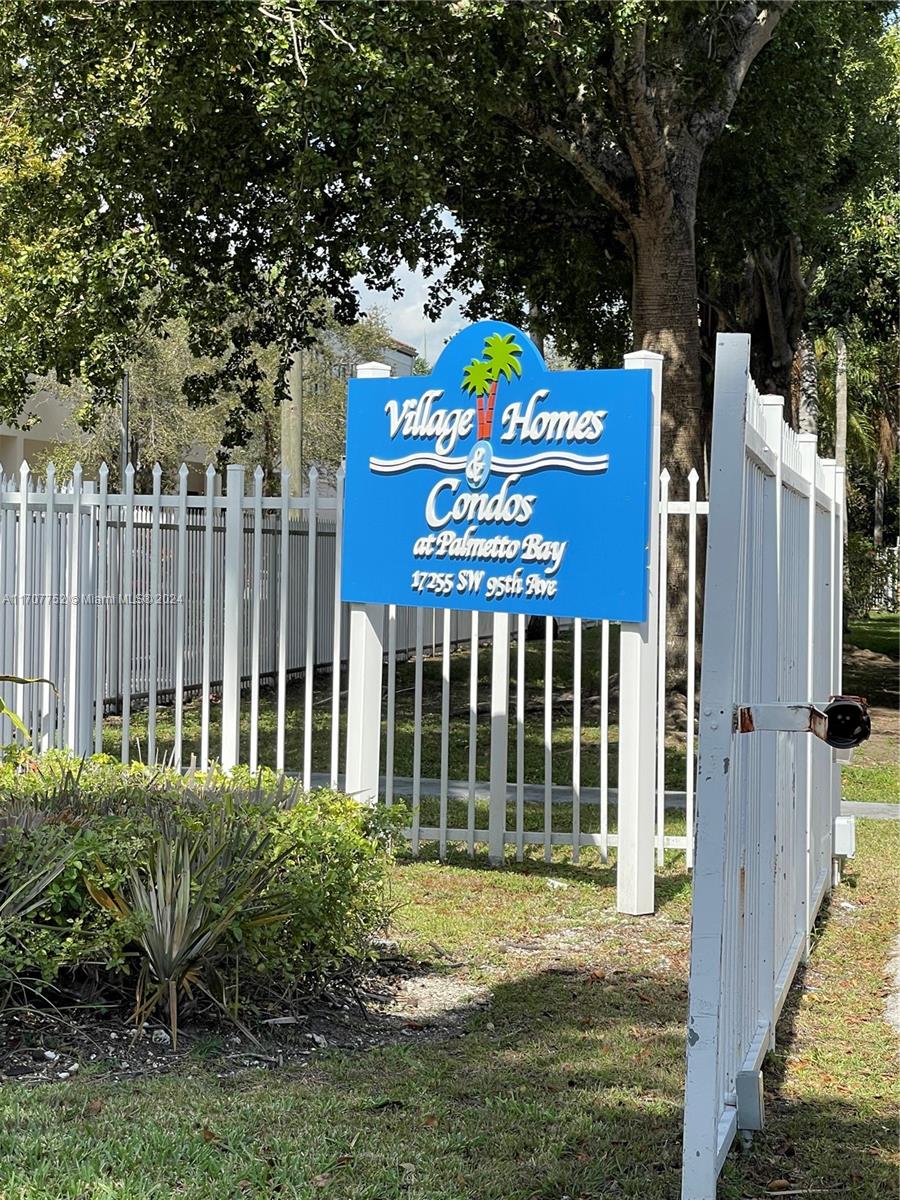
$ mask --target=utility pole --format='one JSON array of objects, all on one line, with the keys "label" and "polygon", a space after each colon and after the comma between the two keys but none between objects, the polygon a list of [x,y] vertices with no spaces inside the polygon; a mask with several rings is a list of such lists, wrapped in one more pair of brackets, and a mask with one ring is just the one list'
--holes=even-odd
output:
[{"label": "utility pole", "polygon": [[528,310],[528,320],[527,325],[529,336],[543,358],[545,353],[545,332],[541,310],[535,303],[529,301]]},{"label": "utility pole", "polygon": [[303,364],[302,349],[298,348],[292,353],[289,366],[286,374],[287,394],[282,402],[281,417],[281,454],[282,470],[290,471],[290,490],[292,495],[302,495],[303,491]]},{"label": "utility pole", "polygon": [[[835,460],[838,467],[846,470],[846,455],[848,412],[847,371],[847,351],[846,342],[842,331],[838,330],[835,336],[836,362],[835,401],[836,406],[835,425]],[[848,536],[848,523],[845,516],[843,527],[845,544]]]},{"label": "utility pole", "polygon": [[130,445],[130,420],[129,416],[130,396],[130,382],[129,373],[126,369],[122,377],[121,388],[120,419],[120,447],[119,484],[120,490],[124,493],[125,485],[126,471],[129,459]]}]

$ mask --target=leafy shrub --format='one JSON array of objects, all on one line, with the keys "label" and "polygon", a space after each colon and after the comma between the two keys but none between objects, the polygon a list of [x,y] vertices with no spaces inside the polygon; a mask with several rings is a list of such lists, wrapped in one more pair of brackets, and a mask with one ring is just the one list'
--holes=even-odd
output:
[{"label": "leafy shrub", "polygon": [[385,924],[384,887],[385,853],[395,826],[384,810],[371,810],[346,796],[322,790],[309,797],[301,795],[272,810],[270,824],[273,835],[273,852],[277,865],[271,884],[288,915],[283,927],[259,924],[243,931],[243,953],[256,972],[278,985],[291,987],[297,980],[314,974],[327,975],[349,959],[358,958],[370,943],[371,935]]},{"label": "leafy shrub", "polygon": [[198,992],[233,1008],[239,979],[243,999],[259,1003],[276,990],[281,996],[368,953],[372,935],[385,922],[384,881],[395,820],[387,810],[372,810],[330,790],[305,794],[268,771],[253,777],[245,770],[186,775],[139,765],[124,767],[104,755],[78,762],[56,751],[35,759],[18,750],[0,762],[0,825],[18,811],[31,813],[31,827],[18,830],[10,848],[9,871],[18,872],[54,829],[67,841],[66,859],[46,882],[30,917],[33,924],[29,937],[0,935],[0,971],[45,983],[88,974],[108,989],[135,988],[139,1021],[156,1005],[167,1009],[174,1028],[180,997]]}]

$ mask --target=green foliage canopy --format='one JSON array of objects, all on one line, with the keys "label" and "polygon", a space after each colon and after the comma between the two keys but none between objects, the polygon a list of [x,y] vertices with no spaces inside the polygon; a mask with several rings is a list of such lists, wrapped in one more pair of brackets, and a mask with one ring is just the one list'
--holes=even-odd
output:
[{"label": "green foliage canopy", "polygon": [[[323,6],[311,0],[263,5],[217,3],[146,4],[3,0],[0,9],[0,269],[0,418],[16,417],[32,372],[88,380],[100,394],[110,394],[144,330],[158,331],[175,315],[188,317],[193,353],[226,360],[224,372],[250,409],[259,408],[261,375],[253,347],[277,344],[284,355],[302,342],[324,297],[342,323],[358,314],[352,278],[361,273],[370,287],[389,287],[398,262],[440,258],[448,234],[425,188],[424,156],[440,134],[434,107],[418,106],[418,66],[382,52],[380,38],[391,27],[378,6]],[[200,404],[220,385],[222,376],[198,380],[191,399]],[[397,171],[398,148],[403,147],[404,170]]]},{"label": "green foliage canopy", "polygon": [[695,328],[694,207],[702,281],[715,294],[713,310],[735,313],[747,299],[728,291],[734,279],[759,302],[759,261],[743,285],[750,250],[776,258],[782,294],[800,255],[828,258],[840,208],[865,175],[880,137],[878,95],[884,90],[883,5],[736,2],[728,5],[637,0],[567,4],[317,2],[146,4],[0,0],[0,295],[0,416],[15,416],[32,372],[87,379],[98,396],[108,395],[144,331],[157,332],[177,314],[188,319],[192,351],[221,363],[188,387],[192,403],[206,403],[226,383],[251,413],[265,404],[266,387],[256,348],[275,346],[281,359],[305,339],[323,297],[342,323],[356,317],[355,275],[390,291],[398,263],[453,264],[432,291],[432,312],[455,287],[468,293],[471,317],[490,313],[552,333],[561,351],[580,364],[619,356],[631,335],[628,300],[634,282],[656,285],[673,235],[690,260],[669,290],[645,296],[634,319],[638,340],[646,336],[648,303],[673,330],[673,368],[684,359],[683,393],[696,391],[697,373],[678,338]]}]

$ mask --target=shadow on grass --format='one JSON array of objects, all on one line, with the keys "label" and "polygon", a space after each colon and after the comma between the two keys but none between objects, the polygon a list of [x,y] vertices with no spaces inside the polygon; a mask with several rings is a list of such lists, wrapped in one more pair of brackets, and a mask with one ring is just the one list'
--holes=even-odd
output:
[{"label": "shadow on grass", "polygon": [[[328,1078],[361,1117],[362,1133],[378,1145],[377,1155],[401,1154],[422,1166],[419,1195],[487,1200],[558,1200],[562,1198],[629,1197],[635,1200],[675,1200],[680,1194],[681,1133],[684,1069],[684,1026],[687,996],[685,982],[625,967],[593,971],[552,967],[494,987],[489,1009],[471,1018],[463,1040],[417,1048],[413,1057],[388,1049],[376,1065],[362,1057],[329,1063]],[[731,1151],[718,1194],[731,1200],[765,1195],[774,1179],[788,1178],[792,1186],[871,1200],[887,1195],[895,1177],[887,1159],[894,1145],[887,1123],[861,1115],[848,1101],[832,1098],[773,1104],[768,1127],[748,1154]],[[379,1106],[375,1123],[369,1108]]]},{"label": "shadow on grass", "polygon": [[[463,1039],[417,1048],[414,1062],[393,1049],[383,1052],[382,1087],[374,1102],[390,1104],[377,1123],[362,1127],[389,1155],[392,1142],[410,1162],[422,1163],[418,1196],[496,1200],[558,1200],[562,1197],[626,1196],[660,1200],[677,1195],[680,1166],[680,1118],[686,989],[682,981],[623,968],[604,972],[551,967],[493,987],[489,1008],[469,1018]],[[358,1057],[328,1064],[328,1077],[355,1106],[372,1079],[373,1062]]]},{"label": "shadow on grass", "polygon": [[[548,864],[538,856],[541,852],[539,847],[526,848],[526,858],[521,862],[516,861],[508,845],[506,859],[502,867],[491,864],[486,853],[480,851],[470,857],[464,850],[450,846],[443,861],[445,865],[468,871],[494,873],[499,871],[524,876],[540,877],[590,885],[599,889],[608,889],[612,896],[616,892],[616,857],[613,849],[607,863],[591,862],[576,864],[556,859]],[[657,905],[664,908],[669,902],[688,893],[690,889],[690,876],[685,867],[683,852],[671,852],[667,853],[667,868],[655,876]],[[436,843],[425,843],[416,858],[405,847],[398,850],[397,861],[400,866],[421,862],[437,864],[440,860]],[[562,847],[555,847],[557,856]]]},{"label": "shadow on grass", "polygon": [[[492,985],[489,1005],[475,1008],[455,995],[438,1025],[427,1033],[428,1013],[417,1016],[415,1032],[401,1016],[394,1043],[365,1052],[331,1051],[302,1069],[217,1076],[212,1071],[117,1083],[95,1078],[34,1090],[5,1086],[0,1127],[0,1187],[14,1179],[19,1199],[106,1194],[112,1186],[135,1200],[179,1193],[205,1200],[221,1197],[372,1200],[676,1200],[679,1196],[687,987],[683,974],[638,958],[646,925],[630,923],[632,939],[599,946],[588,965],[550,964]],[[784,1091],[783,1063],[768,1063],[769,1122],[748,1155],[730,1154],[718,1190],[719,1200],[761,1200],[780,1179],[797,1192],[874,1200],[895,1194],[894,1120],[887,1108],[836,1097],[834,1089],[812,1096]],[[800,1022],[800,987],[793,988],[777,1033],[781,1052],[792,1047]],[[583,867],[528,862],[507,871],[582,880]],[[487,872],[486,863],[454,855],[456,867]],[[609,867],[591,874],[591,882],[611,886]],[[665,939],[653,948],[659,956],[670,950]],[[85,1105],[98,1108],[88,1121]]]}]

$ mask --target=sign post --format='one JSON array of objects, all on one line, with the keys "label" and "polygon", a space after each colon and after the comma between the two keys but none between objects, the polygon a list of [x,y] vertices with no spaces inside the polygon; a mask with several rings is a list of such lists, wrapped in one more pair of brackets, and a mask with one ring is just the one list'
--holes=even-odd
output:
[{"label": "sign post", "polygon": [[505,613],[496,613],[493,618],[491,697],[489,823],[489,861],[494,865],[502,864],[505,854],[506,809],[507,795],[508,761],[509,672],[510,616]]},{"label": "sign post", "polygon": [[[379,788],[384,612],[384,606],[379,604],[352,603],[350,610],[350,633],[348,675],[348,699],[345,789],[346,793],[368,803],[377,803]],[[390,367],[386,364],[371,362],[358,366],[357,380],[390,380]]]},{"label": "sign post", "polygon": [[371,798],[378,794],[383,606],[393,604],[491,613],[495,621],[491,702],[490,858],[503,861],[507,775],[509,615],[597,619],[624,622],[623,655],[635,659],[634,742],[627,761],[636,769],[626,788],[627,804],[635,804],[634,832],[642,837],[649,795],[650,894],[652,911],[653,754],[637,754],[637,739],[655,730],[655,602],[660,355],[629,355],[625,370],[551,372],[529,337],[510,325],[485,320],[463,330],[447,344],[431,376],[388,377],[387,369],[367,365],[349,385],[341,595],[352,606],[346,790]]},{"label": "sign post", "polygon": [[664,789],[664,780],[656,780],[656,757],[648,751],[648,739],[656,726],[656,704],[665,700],[657,695],[659,543],[659,483],[661,387],[663,355],[642,350],[625,356],[625,369],[650,370],[652,378],[653,411],[651,453],[649,550],[647,568],[648,607],[645,621],[622,623],[620,638],[620,685],[618,783],[617,911],[634,915],[652,914],[654,910],[654,830],[656,785]]}]

